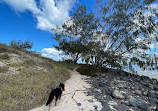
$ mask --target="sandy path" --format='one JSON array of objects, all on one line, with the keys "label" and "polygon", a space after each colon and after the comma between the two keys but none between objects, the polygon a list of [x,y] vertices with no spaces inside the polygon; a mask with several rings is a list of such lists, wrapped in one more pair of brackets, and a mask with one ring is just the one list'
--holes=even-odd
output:
[{"label": "sandy path", "polygon": [[[83,87],[90,88],[91,86],[85,82],[84,78],[86,78],[86,76],[81,75],[77,72],[72,70],[70,79],[65,82],[65,88],[66,90],[67,91],[63,92],[64,97],[63,95],[61,98],[62,99],[57,102],[57,106],[54,106],[54,101],[51,105],[51,110],[49,111],[88,111],[92,110],[90,111],[95,111],[94,105],[96,105],[98,106],[97,111],[100,111],[102,106],[101,107],[101,103],[96,100],[93,96],[87,96],[85,92],[87,92],[87,90]],[[43,105],[43,106],[30,110],[31,111],[48,111],[48,106]],[[74,98],[77,102],[77,103],[81,103],[81,106],[78,106],[75,101],[72,98],[72,97],[74,93],[71,93],[72,92],[76,90],[86,90],[84,91],[76,91],[76,92],[74,96]],[[93,102],[89,102],[88,100],[93,100]],[[66,93],[70,93],[72,94],[64,95],[64,94],[68,94]]]}]

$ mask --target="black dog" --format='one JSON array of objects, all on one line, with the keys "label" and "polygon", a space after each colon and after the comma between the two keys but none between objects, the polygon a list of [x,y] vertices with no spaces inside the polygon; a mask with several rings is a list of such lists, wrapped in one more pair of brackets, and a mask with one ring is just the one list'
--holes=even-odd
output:
[{"label": "black dog", "polygon": [[46,104],[46,106],[49,105],[49,110],[50,108],[51,102],[53,101],[54,95],[56,97],[55,101],[55,105],[56,107],[56,103],[59,97],[60,100],[62,93],[62,91],[65,91],[65,85],[61,83],[60,82],[59,88],[58,86],[55,90],[54,88],[50,93],[49,98]]}]

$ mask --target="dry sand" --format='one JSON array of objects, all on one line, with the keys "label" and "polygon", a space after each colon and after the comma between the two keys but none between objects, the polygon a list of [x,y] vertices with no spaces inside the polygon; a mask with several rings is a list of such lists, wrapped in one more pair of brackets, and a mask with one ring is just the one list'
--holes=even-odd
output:
[{"label": "dry sand", "polygon": [[[91,111],[89,110],[95,111],[95,109],[94,105],[96,105],[98,106],[97,110],[100,111],[102,107],[101,103],[96,100],[93,96],[87,96],[86,93],[87,92],[86,88],[90,88],[91,86],[87,83],[86,83],[84,79],[88,77],[81,75],[77,72],[72,70],[70,79],[65,82],[65,87],[66,91],[64,92],[63,93],[64,96],[61,97],[61,100],[57,101],[57,106],[54,106],[55,103],[53,101],[51,105],[50,111]],[[50,106],[46,106],[44,105],[42,106],[28,111],[48,111],[49,107]],[[70,93],[73,92],[76,90],[85,90],[83,91],[76,91],[75,94],[75,96],[74,93]],[[75,103],[81,103],[81,106],[79,106]],[[93,102],[89,102],[88,100],[93,100]],[[74,99],[71,97],[74,95]],[[75,98],[76,102],[74,101]],[[69,95],[64,95],[67,94]]]}]

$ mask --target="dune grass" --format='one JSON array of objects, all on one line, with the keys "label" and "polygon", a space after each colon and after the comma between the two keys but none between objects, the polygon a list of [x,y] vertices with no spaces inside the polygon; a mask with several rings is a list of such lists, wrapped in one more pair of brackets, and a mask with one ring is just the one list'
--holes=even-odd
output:
[{"label": "dune grass", "polygon": [[0,109],[2,111],[24,111],[35,107],[39,105],[44,104],[46,100],[51,89],[55,88],[59,83],[64,81],[69,78],[69,73],[67,69],[68,68],[56,66],[53,69],[48,72],[49,71],[39,70],[40,71],[32,70],[26,70],[19,74],[11,75],[0,75],[0,85]]},{"label": "dune grass", "polygon": [[[9,63],[5,65],[7,66],[0,67],[2,72],[0,72],[0,111],[25,111],[39,106],[45,104],[46,101],[51,90],[59,85],[60,82],[64,82],[65,81],[70,77],[69,72],[69,70],[73,70],[76,66],[69,63],[60,62],[56,62],[51,59],[43,57],[39,54],[25,50],[21,49],[17,49],[13,47],[5,45],[0,43],[0,54],[5,54],[3,53],[11,54],[9,53],[16,54],[24,61],[22,62],[12,62],[8,59],[3,59],[4,63]],[[12,74],[5,74],[5,73],[8,69],[9,68],[17,69],[18,73]]]},{"label": "dune grass", "polygon": [[39,71],[33,70],[28,70],[30,69],[25,70],[19,74],[11,75],[0,75],[0,99],[0,111],[23,111],[34,108],[36,106],[44,104],[46,100],[48,97],[50,91],[57,86],[60,82],[64,82],[65,80],[69,78],[69,72],[66,67],[65,67],[61,65],[54,65],[54,67],[53,69],[48,71],[42,70],[37,70]]}]

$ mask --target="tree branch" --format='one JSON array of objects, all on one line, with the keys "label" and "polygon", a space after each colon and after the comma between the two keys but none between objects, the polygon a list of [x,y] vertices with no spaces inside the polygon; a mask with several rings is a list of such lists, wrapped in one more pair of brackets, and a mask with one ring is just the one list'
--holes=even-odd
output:
[{"label": "tree branch", "polygon": [[128,49],[122,53],[121,54],[121,55],[130,51],[135,48],[137,47],[132,47]]}]

